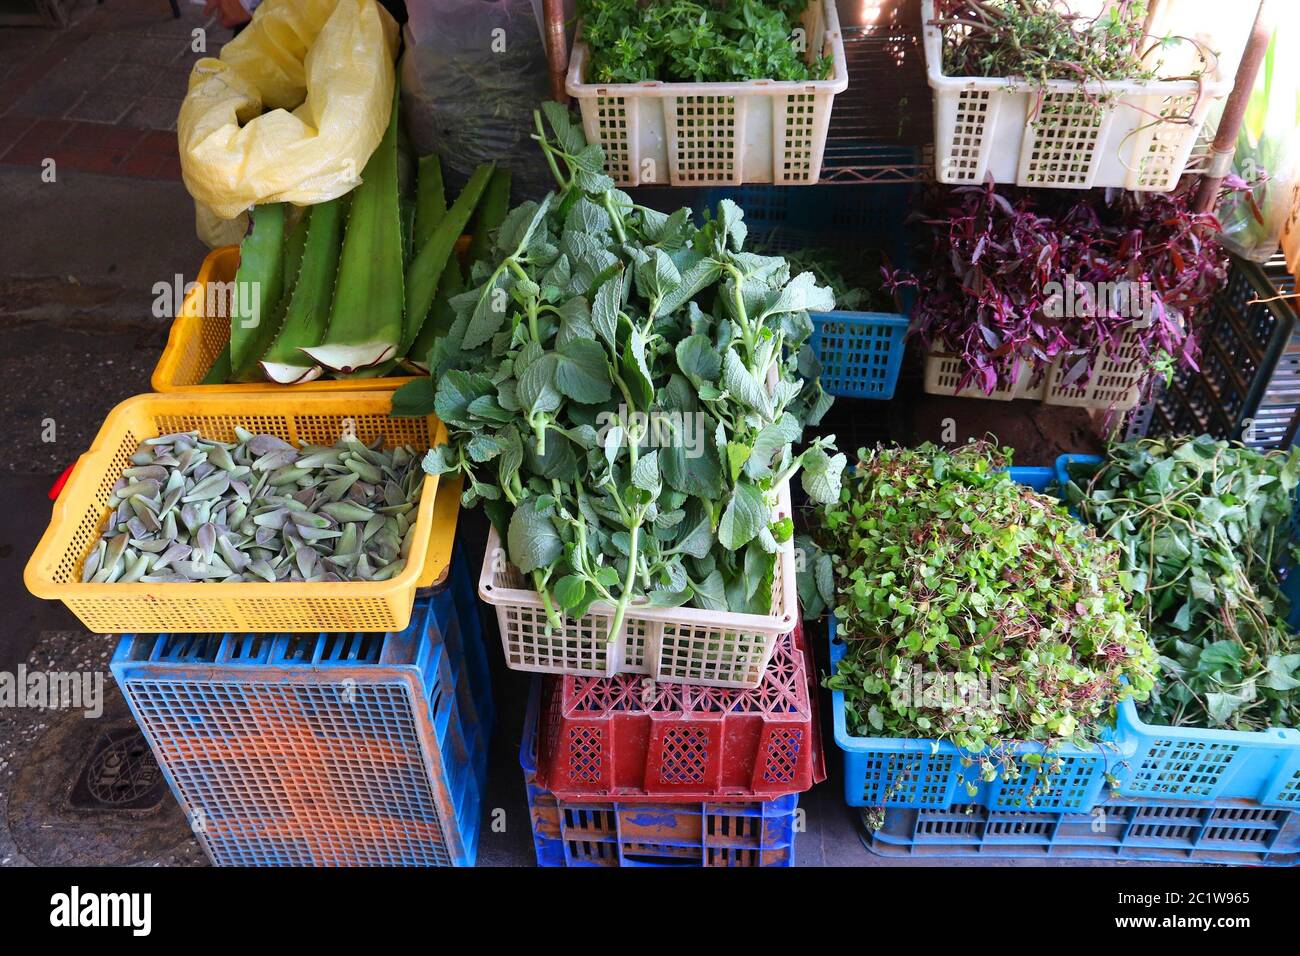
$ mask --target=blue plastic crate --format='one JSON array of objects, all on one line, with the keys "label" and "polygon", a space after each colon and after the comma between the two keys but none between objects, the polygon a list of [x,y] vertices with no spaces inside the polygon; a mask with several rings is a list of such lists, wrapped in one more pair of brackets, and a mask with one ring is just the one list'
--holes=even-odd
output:
[{"label": "blue plastic crate", "polygon": [[1084,813],[998,811],[982,806],[955,806],[949,809],[887,809],[881,828],[866,831],[863,842],[878,855],[959,859],[1034,859],[1050,858],[1239,865],[1295,866],[1300,863],[1300,810],[1262,808],[1250,801],[1222,801],[1213,804],[1113,798]]},{"label": "blue plastic crate", "polygon": [[867,240],[876,240],[893,264],[902,264],[907,254],[904,220],[910,214],[915,187],[908,183],[873,183],[824,186],[778,186],[759,184],[737,187],[713,187],[706,189],[695,207],[698,217],[707,208],[712,215],[721,199],[732,199],[742,210],[751,240],[756,239],[780,251],[798,251],[809,247],[861,249]]},{"label": "blue plastic crate", "polygon": [[[955,805],[971,803],[999,810],[1032,807],[1039,810],[1087,810],[1099,800],[1108,774],[1116,771],[1128,755],[1123,743],[1104,733],[1100,743],[1087,749],[1060,745],[1051,753],[1060,760],[1059,769],[1049,775],[1050,790],[1034,795],[1040,772],[1023,767],[1019,779],[983,781],[973,757],[948,740],[858,737],[850,734],[843,692],[832,693],[832,710],[835,741],[845,756],[845,799],[849,806],[946,809]],[[1020,467],[1010,469],[1011,478],[1038,491],[1046,491],[1055,479],[1052,467]],[[846,654],[846,647],[836,639],[836,624],[833,614],[829,618],[831,671]],[[1043,754],[1043,744],[1024,743],[1008,750],[1008,755]]]},{"label": "blue plastic crate", "polygon": [[537,677],[531,688],[520,753],[538,865],[545,867],[788,867],[793,865],[798,793],[765,802],[671,803],[595,800],[560,800],[536,783],[536,751],[542,677]]},{"label": "blue plastic crate", "polygon": [[464,655],[469,675],[469,680],[480,723],[488,735],[495,725],[496,707],[492,692],[487,652],[483,633],[480,602],[477,595],[476,582],[462,548],[458,547],[454,552],[451,567],[451,591],[454,597],[461,632],[464,636]]},{"label": "blue plastic crate", "polygon": [[[1255,732],[1160,726],[1143,722],[1133,701],[1124,701],[1118,711],[1117,740],[1130,757],[1116,772],[1116,792],[1123,796],[1198,801],[1216,801],[1230,798],[1249,799],[1265,806],[1300,808],[1300,730],[1279,728]],[[1090,455],[1062,455],[1056,460],[1055,481],[1062,490],[1069,481],[1068,466],[1073,463],[1096,466],[1103,459]]]},{"label": "blue plastic crate", "polygon": [[[808,248],[861,248],[864,242],[876,239],[891,262],[901,266],[907,259],[905,224],[913,188],[907,184],[871,184],[818,187],[777,187],[760,185],[709,189],[700,208],[714,208],[722,198],[732,198],[743,209],[750,236],[779,251],[801,251]],[[809,313],[815,330],[809,343],[822,364],[822,388],[835,397],[880,400],[893,399],[902,363],[912,294],[903,295],[903,313],[838,311]]]},{"label": "blue plastic crate", "polygon": [[887,400],[893,397],[903,361],[908,320],[905,315],[870,312],[837,311],[809,313],[814,330],[809,343],[821,363],[821,383],[826,392],[836,397]]},{"label": "blue plastic crate", "polygon": [[214,864],[226,865],[474,865],[487,761],[474,755],[488,744],[478,713],[462,704],[456,675],[468,669],[443,636],[460,631],[453,602],[436,596],[417,600],[410,627],[400,633],[293,635],[123,635],[111,662],[112,671],[171,788]]}]

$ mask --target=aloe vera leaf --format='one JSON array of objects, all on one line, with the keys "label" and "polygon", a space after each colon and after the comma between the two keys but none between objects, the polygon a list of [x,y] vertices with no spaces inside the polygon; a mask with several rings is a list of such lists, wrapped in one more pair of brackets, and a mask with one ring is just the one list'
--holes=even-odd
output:
[{"label": "aloe vera leaf", "polygon": [[405,370],[420,375],[428,375],[430,368],[430,354],[437,340],[446,335],[455,319],[455,311],[450,304],[450,299],[465,290],[466,284],[457,258],[453,257],[447,264],[440,280],[433,304],[416,340],[399,363]]},{"label": "aloe vera leaf", "polygon": [[403,270],[414,255],[415,190],[417,165],[406,129],[399,123],[397,134],[397,177],[403,263]]},{"label": "aloe vera leaf", "polygon": [[404,268],[410,261],[413,255],[413,237],[415,213],[415,208],[413,202],[404,197],[400,201],[401,228],[403,259]]},{"label": "aloe vera leaf", "polygon": [[[303,210],[287,233],[284,246],[283,283],[282,302],[288,302],[299,273],[307,236],[310,207]],[[286,215],[286,225],[288,220],[288,215]]]},{"label": "aloe vera leaf", "polygon": [[268,347],[276,329],[272,322],[272,314],[281,297],[283,285],[285,207],[282,203],[257,206],[253,214],[253,229],[241,244],[239,265],[236,276],[237,304],[232,310],[230,344],[232,367],[237,371],[256,360]]},{"label": "aloe vera leaf", "polygon": [[227,342],[200,383],[205,385],[218,384],[225,384],[229,382],[232,376],[232,372],[229,343]]},{"label": "aloe vera leaf", "polygon": [[283,323],[275,340],[260,363],[266,377],[281,384],[293,384],[313,380],[324,372],[320,365],[305,361],[301,349],[318,344],[324,336],[341,247],[344,199],[340,198],[319,205],[310,210],[310,222],[297,281]]},{"label": "aloe vera leaf", "polygon": [[[283,327],[298,277],[306,239],[308,223],[308,210],[295,217],[292,227],[288,229],[284,242],[282,272],[282,292],[272,311],[269,323],[276,336]],[[232,368],[227,374],[227,381],[242,382],[261,381],[262,371],[259,362],[250,361],[240,368]],[[286,206],[286,226],[290,217],[290,208]]]},{"label": "aloe vera leaf", "polygon": [[422,374],[428,374],[429,369],[428,362],[429,353],[437,339],[447,334],[455,317],[455,312],[450,303],[450,299],[465,290],[465,283],[458,261],[453,257],[447,264],[438,285],[434,301],[426,320],[403,362],[405,366]]},{"label": "aloe vera leaf", "polygon": [[314,362],[345,376],[385,361],[395,356],[403,336],[404,285],[397,173],[396,134],[398,119],[396,92],[389,124],[381,142],[363,170],[363,181],[352,193],[351,206],[344,237],[332,308],[323,344],[302,349]]},{"label": "aloe vera leaf", "polygon": [[493,172],[475,218],[470,245],[467,251],[466,263],[471,269],[474,263],[488,258],[492,245],[492,234],[498,229],[509,210],[511,179],[511,175],[508,169],[498,169]]},{"label": "aloe vera leaf", "polygon": [[413,241],[414,249],[418,251],[425,245],[432,236],[434,230],[447,212],[443,179],[439,156],[435,153],[420,158],[418,170],[415,226]]},{"label": "aloe vera leaf", "polygon": [[491,163],[477,168],[452,206],[436,227],[429,241],[419,250],[407,271],[408,303],[406,328],[399,355],[407,355],[412,344],[418,337],[430,309],[441,277],[454,250],[455,243],[463,231],[485,190],[494,168]]}]

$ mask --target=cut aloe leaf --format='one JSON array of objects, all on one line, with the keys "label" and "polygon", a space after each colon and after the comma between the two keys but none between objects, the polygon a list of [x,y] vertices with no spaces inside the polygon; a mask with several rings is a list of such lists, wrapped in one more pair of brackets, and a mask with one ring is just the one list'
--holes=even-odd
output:
[{"label": "cut aloe leaf", "polygon": [[422,248],[432,236],[434,230],[447,212],[444,185],[439,156],[435,153],[420,158],[418,170],[417,185],[416,213],[413,246],[416,251]]},{"label": "cut aloe leaf", "polygon": [[396,93],[386,134],[364,169],[362,183],[353,191],[330,316],[324,343],[301,350],[315,363],[344,376],[376,365],[394,356],[403,338],[404,285],[396,151],[398,105]]},{"label": "cut aloe leaf", "polygon": [[320,344],[326,333],[330,305],[342,242],[342,227],[346,196],[311,208],[298,277],[282,324],[274,342],[261,361],[262,372],[271,380],[283,384],[295,384],[315,379],[324,372],[320,364],[305,361],[302,349]]},{"label": "cut aloe leaf", "polygon": [[[285,238],[282,269],[282,293],[271,314],[270,327],[276,330],[282,329],[298,277],[306,240],[308,215],[304,212],[296,217]],[[231,369],[227,374],[227,381],[244,382],[260,381],[261,369],[257,363],[250,363],[239,369]],[[293,211],[286,207],[286,226]]]},{"label": "cut aloe leaf", "polygon": [[407,367],[422,374],[429,374],[428,357],[435,341],[448,333],[456,314],[450,303],[450,299],[464,290],[465,283],[458,261],[453,257],[447,264],[440,280],[432,307],[420,332],[402,363]]},{"label": "cut aloe leaf", "polygon": [[228,341],[200,383],[205,385],[218,384],[227,384],[230,380],[232,373],[229,342]]},{"label": "cut aloe leaf", "polygon": [[253,213],[253,229],[241,244],[239,265],[236,276],[236,307],[232,309],[230,344],[232,366],[237,373],[255,363],[265,351],[275,334],[276,328],[272,321],[274,310],[282,295],[284,269],[285,206],[277,203],[257,206]]},{"label": "cut aloe leaf", "polygon": [[488,258],[492,245],[492,236],[499,227],[509,211],[511,179],[510,170],[496,169],[493,173],[477,212],[472,230],[472,238],[466,255],[466,264],[469,269],[477,262]]},{"label": "cut aloe leaf", "polygon": [[407,271],[407,318],[405,334],[397,354],[401,356],[407,355],[420,333],[433,302],[440,279],[454,250],[455,243],[467,225],[486,188],[494,169],[490,163],[477,168],[452,206],[434,229],[431,238],[418,252]]}]

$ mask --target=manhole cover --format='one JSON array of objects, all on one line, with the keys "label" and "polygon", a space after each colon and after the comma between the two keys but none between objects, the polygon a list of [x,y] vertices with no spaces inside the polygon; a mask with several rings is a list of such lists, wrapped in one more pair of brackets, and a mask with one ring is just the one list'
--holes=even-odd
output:
[{"label": "manhole cover", "polygon": [[135,727],[119,727],[105,732],[99,736],[89,758],[84,763],[69,795],[69,806],[81,810],[148,810],[158,807],[166,791],[166,782],[144,738]]}]

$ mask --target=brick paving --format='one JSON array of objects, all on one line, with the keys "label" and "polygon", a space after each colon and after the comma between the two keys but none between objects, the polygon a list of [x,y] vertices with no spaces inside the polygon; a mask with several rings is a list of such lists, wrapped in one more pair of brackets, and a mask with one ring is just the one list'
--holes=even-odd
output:
[{"label": "brick paving", "polygon": [[[215,56],[230,35],[215,19],[205,17],[199,4],[181,2],[182,18],[173,20],[167,0],[113,0],[100,6],[91,0],[79,0],[70,26],[62,30],[35,28],[0,28],[0,165],[37,166],[51,158],[58,168],[138,178],[180,179],[180,168],[175,133],[177,115],[193,64],[202,56]],[[193,48],[194,30],[201,30],[206,49],[197,53]]]}]

